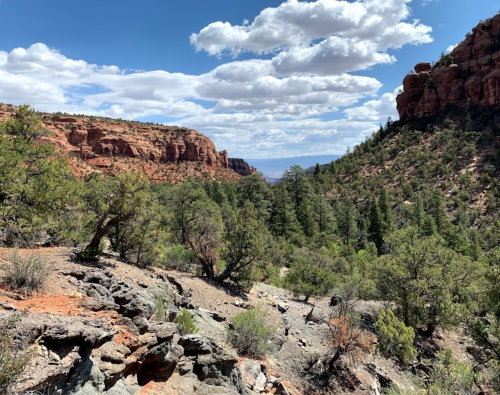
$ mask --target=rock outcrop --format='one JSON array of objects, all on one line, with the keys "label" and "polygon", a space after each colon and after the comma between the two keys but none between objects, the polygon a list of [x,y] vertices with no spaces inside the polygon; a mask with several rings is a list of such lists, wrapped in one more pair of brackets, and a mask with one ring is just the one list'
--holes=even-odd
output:
[{"label": "rock outcrop", "polygon": [[[112,175],[133,170],[145,173],[151,181],[164,182],[175,182],[184,180],[190,176],[201,177],[212,177],[216,176],[227,179],[235,179],[239,176],[230,170],[227,151],[217,151],[214,143],[208,138],[195,130],[179,127],[95,117],[42,114],[43,126],[51,132],[51,136],[47,136],[41,141],[53,145],[67,155],[69,162],[77,175],[84,175],[96,170]],[[0,122],[16,114],[17,109],[12,106],[0,105]]]},{"label": "rock outcrop", "polygon": [[[87,317],[78,315],[68,316],[31,313],[22,319],[21,325],[23,337],[34,342],[35,355],[23,379],[18,386],[19,391],[39,391],[45,394],[72,394],[76,395],[111,394],[214,394],[251,394],[238,368],[238,356],[234,352],[225,350],[208,337],[195,334],[180,337],[178,326],[170,322],[155,322],[150,319],[156,312],[154,297],[159,291],[167,299],[176,301],[181,306],[189,303],[179,292],[178,288],[167,280],[160,289],[137,290],[126,283],[117,279],[109,271],[99,270],[65,270],[60,272],[61,276],[72,278],[71,283],[77,285],[83,298],[80,307],[94,312],[94,316]],[[1,320],[11,313],[0,313]]]},{"label": "rock outcrop", "polygon": [[255,167],[249,165],[245,160],[238,158],[229,158],[229,168],[230,168],[237,173],[243,176],[246,176],[254,174],[258,171]]},{"label": "rock outcrop", "polygon": [[435,115],[449,105],[465,107],[472,103],[482,106],[495,106],[500,105],[500,13],[496,16],[478,24],[466,38],[463,42],[456,46],[451,53],[432,66],[428,63],[420,63],[415,66],[415,72],[407,75],[403,81],[403,92],[397,96],[397,108],[401,121],[414,117],[422,117]]}]

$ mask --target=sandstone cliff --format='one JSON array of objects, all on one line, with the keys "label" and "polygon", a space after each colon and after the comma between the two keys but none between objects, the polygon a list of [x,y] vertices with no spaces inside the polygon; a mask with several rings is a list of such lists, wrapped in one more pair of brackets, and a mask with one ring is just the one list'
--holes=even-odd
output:
[{"label": "sandstone cliff", "polygon": [[237,173],[243,176],[246,176],[254,174],[258,171],[255,167],[251,166],[245,161],[243,159],[237,158],[229,158],[229,168],[230,168]]},{"label": "sandstone cliff", "polygon": [[[84,116],[73,116],[42,114],[43,125],[51,132],[51,136],[44,138],[44,142],[51,144],[66,154],[71,166],[77,175],[84,175],[94,171],[100,171],[112,175],[122,172],[133,171],[142,171],[154,182],[178,182],[190,177],[235,179],[240,177],[230,169],[227,151],[217,151],[213,142],[201,133],[191,129],[136,122]],[[16,108],[11,106],[0,106],[0,121],[16,115]]]},{"label": "sandstone cliff", "polygon": [[500,13],[485,22],[479,23],[455,49],[433,66],[428,63],[420,63],[415,66],[415,72],[407,75],[403,81],[403,92],[397,98],[397,108],[401,120],[406,120],[413,116],[418,117],[431,116],[436,114],[448,105],[454,105],[464,107],[472,103],[484,106],[493,106],[500,105]]}]

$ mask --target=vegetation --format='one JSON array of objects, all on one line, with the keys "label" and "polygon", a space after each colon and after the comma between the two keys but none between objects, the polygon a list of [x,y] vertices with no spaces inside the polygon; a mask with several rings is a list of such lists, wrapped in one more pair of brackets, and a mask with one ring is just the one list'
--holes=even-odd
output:
[{"label": "vegetation", "polygon": [[175,322],[178,326],[181,334],[184,335],[189,334],[193,334],[197,332],[197,329],[194,322],[192,315],[188,310],[184,309],[175,317],[174,323]]},{"label": "vegetation", "polygon": [[21,255],[17,249],[14,249],[10,257],[10,264],[6,267],[4,279],[5,283],[11,288],[23,291],[25,295],[35,291],[39,291],[43,286],[47,278],[52,273],[52,266],[45,256],[32,251],[25,255]]},{"label": "vegetation", "polygon": [[11,393],[12,388],[20,378],[33,354],[23,341],[18,336],[18,326],[23,314],[18,312],[3,317],[0,321],[0,393],[5,394]]},{"label": "vegetation", "polygon": [[415,358],[417,353],[413,346],[415,335],[415,333],[412,327],[408,327],[394,316],[394,312],[389,308],[381,312],[375,325],[375,327],[379,335],[378,349],[385,358],[395,357],[403,363],[411,363]]},{"label": "vegetation", "polygon": [[248,310],[237,314],[231,318],[231,328],[227,332],[227,339],[228,343],[238,350],[241,355],[252,356],[256,357],[265,355],[268,347],[268,342],[276,332],[276,327],[271,323],[266,311],[259,308],[249,308]]},{"label": "vegetation", "polygon": [[[151,184],[141,174],[126,174],[112,178],[98,173],[76,180],[64,160],[59,159],[53,148],[39,143],[45,133],[36,113],[27,106],[20,107],[20,115],[0,127],[0,243],[10,246],[32,246],[34,242],[79,247],[81,259],[97,259],[103,249],[113,250],[124,260],[137,265],[155,264],[198,273],[211,281],[231,282],[246,290],[259,279],[287,288],[308,301],[311,297],[337,294],[341,300],[337,316],[330,321],[332,358],[371,350],[370,335],[364,332],[352,310],[352,301],[359,299],[388,301],[393,309],[382,312],[377,324],[381,354],[394,357],[404,364],[421,357],[419,343],[433,336],[437,329],[464,327],[475,341],[479,350],[476,371],[482,370],[485,377],[500,377],[500,297],[498,286],[500,279],[500,183],[498,179],[500,167],[500,117],[494,108],[481,108],[471,105],[465,109],[450,108],[436,117],[403,123],[390,120],[369,138],[349,151],[340,159],[325,166],[316,166],[311,176],[298,166],[290,168],[277,185],[269,185],[256,174],[236,181],[190,179],[179,185]],[[256,355],[265,353],[267,342],[274,332],[263,311],[249,310],[234,318],[227,340],[243,354]],[[15,280],[11,283],[29,290],[35,289],[32,281]],[[446,55],[438,65],[451,61]]]}]

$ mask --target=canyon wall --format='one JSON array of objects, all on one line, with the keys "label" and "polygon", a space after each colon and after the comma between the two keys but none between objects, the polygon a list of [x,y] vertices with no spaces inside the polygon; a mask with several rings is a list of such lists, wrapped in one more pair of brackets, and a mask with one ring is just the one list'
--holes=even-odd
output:
[{"label": "canyon wall", "polygon": [[420,63],[415,66],[415,72],[407,75],[403,81],[403,92],[397,96],[397,109],[401,120],[406,120],[412,117],[422,117],[435,115],[449,105],[465,107],[472,103],[484,106],[495,106],[500,105],[500,13],[496,16],[478,24],[467,36],[465,40],[458,44],[450,54],[444,57],[433,66],[429,63]]}]

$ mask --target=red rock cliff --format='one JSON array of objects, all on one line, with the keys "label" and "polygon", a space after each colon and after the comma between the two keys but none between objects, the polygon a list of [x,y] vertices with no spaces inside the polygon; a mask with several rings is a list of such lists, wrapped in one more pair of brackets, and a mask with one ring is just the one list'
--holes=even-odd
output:
[{"label": "red rock cliff", "polygon": [[500,105],[500,13],[496,16],[484,22],[479,23],[466,38],[451,53],[446,66],[446,60],[441,60],[432,67],[429,63],[420,63],[415,66],[415,72],[407,75],[403,81],[403,92],[397,98],[397,108],[401,121],[413,116],[418,117],[431,116],[436,114],[448,105],[467,106],[470,102],[484,106],[495,105]]},{"label": "red rock cliff", "polygon": [[[234,179],[238,177],[229,167],[228,151],[217,151],[215,145],[210,139],[194,130],[185,128],[164,126],[144,123],[83,116],[65,116],[45,114],[41,117],[44,125],[51,132],[51,136],[43,140],[69,154],[70,164],[78,174],[85,174],[97,170],[110,174],[129,171],[142,171],[153,181],[178,182],[190,176],[211,177],[221,177],[227,179]],[[0,121],[16,115],[16,108],[11,106],[0,106]]]},{"label": "red rock cliff", "polygon": [[245,160],[238,158],[229,158],[229,167],[237,173],[243,176],[246,176],[254,174],[258,171],[255,167],[249,165]]}]

